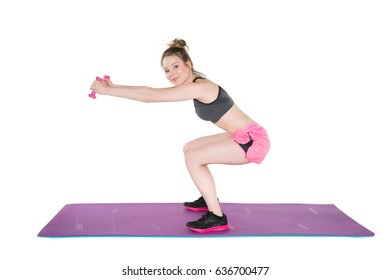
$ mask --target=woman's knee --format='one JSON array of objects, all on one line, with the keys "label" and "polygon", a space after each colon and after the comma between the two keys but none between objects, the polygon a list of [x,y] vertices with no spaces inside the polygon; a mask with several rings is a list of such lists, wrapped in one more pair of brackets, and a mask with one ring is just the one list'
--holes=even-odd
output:
[{"label": "woman's knee", "polygon": [[224,138],[230,138],[230,135],[227,133],[219,133],[221,134],[212,135],[198,138],[193,140],[189,142],[184,145],[183,150],[184,155],[185,155],[189,152],[202,146],[212,143],[216,141],[222,140]]},{"label": "woman's knee", "polygon": [[200,146],[201,146],[200,140],[198,139],[194,139],[196,140],[193,140],[187,143],[183,146],[183,154],[186,156],[188,153],[197,148]]},{"label": "woman's knee", "polygon": [[192,142],[190,142],[186,143],[183,147],[183,153],[186,158],[186,156],[193,148],[192,149],[192,145],[193,147]]},{"label": "woman's knee", "polygon": [[183,147],[183,152],[186,165],[188,167],[192,166],[195,162],[195,157],[196,153],[194,153],[194,150],[195,148],[193,144],[193,141],[186,143]]},{"label": "woman's knee", "polygon": [[201,165],[200,161],[199,160],[199,156],[196,150],[190,147],[187,149],[185,149],[184,157],[185,159],[186,166],[189,168]]}]

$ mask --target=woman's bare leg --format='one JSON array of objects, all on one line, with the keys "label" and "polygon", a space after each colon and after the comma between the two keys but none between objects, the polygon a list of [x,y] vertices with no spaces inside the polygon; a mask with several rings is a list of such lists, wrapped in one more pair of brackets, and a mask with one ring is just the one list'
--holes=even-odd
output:
[{"label": "woman's bare leg", "polygon": [[192,150],[205,145],[208,144],[219,141],[223,139],[229,138],[231,137],[229,133],[221,133],[219,134],[201,137],[191,141],[184,145],[183,152],[185,156]]},{"label": "woman's bare leg", "polygon": [[208,167],[208,164],[244,164],[249,162],[245,159],[245,154],[239,145],[232,139],[228,133],[224,133],[211,136],[203,137],[190,142],[184,147],[184,151],[187,168],[195,184],[205,200],[209,210],[218,216],[222,216],[222,211],[217,197],[214,179]]}]

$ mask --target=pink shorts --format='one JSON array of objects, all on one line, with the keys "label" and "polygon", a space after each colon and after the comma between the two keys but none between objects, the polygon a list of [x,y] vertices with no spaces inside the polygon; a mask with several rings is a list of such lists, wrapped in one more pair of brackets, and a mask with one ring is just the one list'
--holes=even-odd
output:
[{"label": "pink shorts", "polygon": [[235,132],[231,136],[235,142],[239,144],[245,153],[246,159],[250,162],[254,162],[260,164],[264,159],[268,152],[270,148],[270,142],[266,130],[255,122],[253,122],[247,126]]}]

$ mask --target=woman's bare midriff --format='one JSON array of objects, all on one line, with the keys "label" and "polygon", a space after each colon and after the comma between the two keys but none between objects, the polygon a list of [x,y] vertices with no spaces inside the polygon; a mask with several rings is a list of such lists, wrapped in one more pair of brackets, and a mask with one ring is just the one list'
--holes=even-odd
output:
[{"label": "woman's bare midriff", "polygon": [[232,105],[234,106],[227,112],[223,116],[215,125],[224,130],[230,134],[232,134],[238,130],[248,125],[254,121],[242,111],[236,105]]}]

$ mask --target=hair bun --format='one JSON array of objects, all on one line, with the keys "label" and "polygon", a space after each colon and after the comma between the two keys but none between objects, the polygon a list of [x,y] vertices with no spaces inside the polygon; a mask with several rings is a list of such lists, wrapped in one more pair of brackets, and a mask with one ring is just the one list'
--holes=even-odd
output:
[{"label": "hair bun", "polygon": [[168,44],[169,48],[184,48],[184,49],[188,50],[188,47],[186,43],[183,39],[177,38],[173,40]]}]

